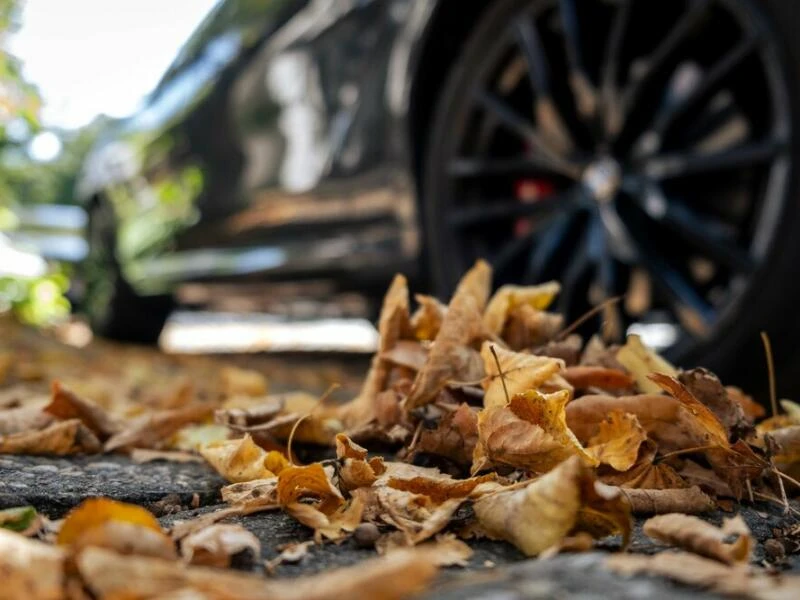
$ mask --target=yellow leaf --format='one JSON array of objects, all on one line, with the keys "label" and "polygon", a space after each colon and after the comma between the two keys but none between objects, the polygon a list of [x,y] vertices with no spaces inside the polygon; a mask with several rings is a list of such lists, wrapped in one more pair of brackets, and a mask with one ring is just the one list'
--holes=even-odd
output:
[{"label": "yellow leaf", "polygon": [[586,451],[567,426],[565,408],[569,398],[569,391],[564,390],[551,394],[543,395],[535,391],[515,395],[507,406],[492,406],[481,411],[478,416],[478,441],[473,458],[473,472],[491,464],[502,464],[539,473],[544,473],[571,456],[580,456],[587,464],[596,465],[598,460]]},{"label": "yellow leaf", "polygon": [[255,443],[250,435],[246,434],[243,438],[212,443],[200,448],[199,452],[220,475],[230,482],[244,482],[257,479],[263,479],[278,474],[273,469],[281,470],[289,464],[285,457],[275,450],[268,453]]},{"label": "yellow leaf", "polygon": [[268,383],[264,375],[257,371],[230,366],[221,368],[220,373],[224,393],[227,397],[240,396],[238,395],[256,397],[266,395],[268,390]]},{"label": "yellow leaf", "polygon": [[[481,351],[481,355],[487,375],[484,385],[484,407],[503,406],[515,395],[532,390],[538,390],[545,382],[564,368],[564,363],[561,359],[515,352],[503,349],[490,342],[484,342]],[[496,361],[492,351],[492,346],[498,356]],[[498,370],[498,361],[503,375]]]},{"label": "yellow leaf", "polygon": [[8,531],[0,528],[0,572],[2,572],[2,597],[11,599],[60,600],[64,598],[65,566],[66,555],[64,549]]},{"label": "yellow leaf", "polygon": [[678,373],[674,367],[654,351],[644,345],[638,335],[631,334],[627,336],[626,344],[619,349],[616,355],[617,361],[625,367],[631,374],[642,392],[649,393],[658,393],[662,389],[648,377],[652,373],[661,373],[671,377],[677,377]]},{"label": "yellow leaf", "polygon": [[483,318],[484,325],[488,331],[496,335],[501,333],[511,310],[518,306],[525,305],[537,310],[544,310],[550,305],[555,297],[560,291],[560,284],[554,281],[532,286],[503,285],[495,292],[487,306]]},{"label": "yellow leaf", "polygon": [[306,466],[291,466],[282,470],[278,477],[277,495],[279,504],[284,507],[297,503],[301,500],[308,499],[315,501],[315,508],[326,515],[331,514],[345,502],[341,494],[331,483],[325,471],[319,462]]},{"label": "yellow leaf", "polygon": [[144,508],[134,505],[120,502],[106,498],[91,498],[84,501],[69,512],[58,534],[57,542],[62,545],[68,545],[77,541],[81,535],[93,528],[112,521],[134,524],[156,531],[161,532],[161,528],[156,518]]},{"label": "yellow leaf", "polygon": [[595,457],[598,462],[609,465],[616,470],[623,472],[631,468],[637,461],[640,446],[648,437],[635,415],[616,410],[608,414],[605,420],[600,423],[598,433],[590,439],[587,449],[587,453]]}]

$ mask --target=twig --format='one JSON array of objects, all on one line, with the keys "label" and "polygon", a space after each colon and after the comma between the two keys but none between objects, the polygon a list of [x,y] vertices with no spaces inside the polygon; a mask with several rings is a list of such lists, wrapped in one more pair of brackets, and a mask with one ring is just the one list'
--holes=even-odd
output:
[{"label": "twig", "polygon": [[760,334],[764,348],[767,362],[770,396],[772,412],[772,416],[777,416],[778,412],[775,375],[774,362],[770,339],[766,332],[762,331]]},{"label": "twig", "polygon": [[707,450],[713,449],[718,447],[718,445],[708,445],[704,446],[701,446],[678,450],[665,454],[657,458],[657,461],[660,462],[668,458],[685,454],[697,452]]},{"label": "twig", "polygon": [[623,296],[617,296],[608,299],[589,310],[560,332],[553,337],[554,341],[559,341],[565,338],[589,319],[605,309],[622,300]]},{"label": "twig", "polygon": [[287,440],[287,452],[289,463],[293,466],[298,466],[293,463],[292,455],[292,444],[295,433],[300,423],[311,415],[315,409],[323,403],[333,392],[341,386],[337,383],[332,383],[323,395],[319,397],[316,402],[307,413],[300,417],[294,424]]},{"label": "twig", "polygon": [[497,366],[498,372],[503,388],[507,402],[510,404],[510,399],[505,380],[505,376],[502,370],[498,356],[495,349],[494,345],[490,345],[490,350],[495,360]]}]

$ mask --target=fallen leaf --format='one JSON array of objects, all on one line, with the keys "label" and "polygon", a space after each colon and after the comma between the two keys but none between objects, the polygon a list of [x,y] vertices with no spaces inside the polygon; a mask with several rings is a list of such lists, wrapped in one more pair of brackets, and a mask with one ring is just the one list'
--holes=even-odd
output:
[{"label": "fallen leaf", "polygon": [[748,418],[752,420],[758,419],[766,415],[766,409],[759,403],[754,401],[752,397],[746,394],[739,388],[735,386],[725,386],[726,392],[731,401],[737,403]]},{"label": "fallen leaf", "polygon": [[372,485],[385,470],[382,457],[375,457],[368,461],[366,449],[356,444],[344,434],[338,434],[335,441],[337,458],[341,461],[338,471],[340,487],[345,491],[350,491],[359,487],[367,487]]},{"label": "fallen leaf", "polygon": [[177,556],[173,540],[160,530],[156,530],[146,526],[117,519],[112,519],[97,524],[91,525],[70,543],[71,552],[75,554],[88,547],[100,547],[110,549],[121,554],[154,557],[174,560]]},{"label": "fallen leaf", "polygon": [[599,478],[606,484],[628,488],[654,490],[680,488],[688,487],[682,476],[678,474],[672,466],[663,461],[656,460],[657,445],[650,440],[646,440],[641,444],[637,462],[624,472],[604,472]]},{"label": "fallen leaf", "polygon": [[600,424],[608,413],[616,410],[635,415],[640,424],[662,452],[667,452],[707,446],[712,443],[720,443],[694,413],[678,399],[663,395],[651,394],[618,397],[601,395],[589,395],[576,398],[567,405],[566,410],[567,425],[581,442],[586,443],[598,433]]},{"label": "fallen leaf", "polygon": [[625,343],[616,353],[616,359],[633,377],[640,390],[645,393],[658,393],[662,388],[650,379],[651,373],[659,373],[671,377],[675,377],[679,374],[674,367],[654,351],[644,345],[638,335],[629,334]]},{"label": "fallen leaf", "polygon": [[261,546],[257,537],[240,525],[228,524],[214,524],[205,529],[193,533],[183,538],[180,544],[181,555],[187,563],[222,568],[230,567],[232,557],[249,549],[257,559],[261,554]]},{"label": "fallen leaf", "polygon": [[114,419],[101,407],[90,400],[80,397],[56,381],[52,385],[52,399],[44,411],[62,421],[73,419],[78,419],[97,436],[99,440],[104,441],[120,430],[120,424]]},{"label": "fallen leaf", "polygon": [[486,330],[496,335],[501,334],[511,311],[516,307],[525,305],[533,309],[541,311],[547,308],[560,291],[560,284],[554,281],[532,286],[503,285],[497,290],[489,301],[483,316],[483,322]]},{"label": "fallen leaf", "polygon": [[410,326],[414,333],[414,337],[418,340],[433,341],[438,334],[447,311],[447,306],[442,303],[435,297],[421,294],[416,294],[415,299],[418,304],[418,308],[411,317],[410,322]]},{"label": "fallen leaf", "polygon": [[731,397],[716,375],[704,368],[696,368],[679,373],[678,379],[694,397],[711,410],[725,428],[728,438],[733,441],[748,437],[753,431],[752,420],[747,417],[741,404]]},{"label": "fallen leaf", "polygon": [[233,397],[241,395],[245,396],[256,397],[265,396],[268,391],[268,384],[267,380],[262,373],[249,369],[244,369],[232,366],[225,366],[220,371],[220,376],[222,384],[223,392],[227,397]]},{"label": "fallen leaf", "polygon": [[473,556],[474,552],[470,546],[463,541],[459,539],[453,534],[439,534],[434,541],[427,542],[420,547],[425,550],[430,552],[433,559],[437,567],[447,567],[452,566],[467,567],[469,559]]},{"label": "fallen leaf", "polygon": [[171,436],[187,424],[200,422],[212,415],[214,408],[210,405],[195,405],[182,408],[159,411],[144,415],[134,420],[106,441],[104,448],[106,452],[123,448],[141,447],[148,448],[158,448],[167,445]]},{"label": "fallen leaf", "polygon": [[776,448],[776,452],[773,457],[776,463],[783,465],[790,465],[800,461],[800,425],[795,425],[774,430],[764,434],[774,442]]},{"label": "fallen leaf", "polygon": [[736,498],[740,499],[743,495],[748,483],[760,478],[769,467],[769,462],[755,453],[749,445],[741,439],[729,447],[720,447],[708,449],[704,453],[713,470],[722,481],[726,483]]},{"label": "fallen leaf", "polygon": [[363,503],[360,497],[354,496],[349,503],[344,504],[332,512],[325,513],[313,505],[301,503],[295,503],[285,506],[284,510],[298,521],[314,530],[315,541],[321,543],[323,538],[335,541],[352,534],[361,522],[364,509]]},{"label": "fallen leaf", "polygon": [[86,428],[78,418],[66,421],[56,422],[41,430],[17,433],[6,436],[0,437],[0,453],[11,454],[54,455],[59,456],[82,453],[90,454],[99,452],[101,448],[100,442],[88,428]]},{"label": "fallen leaf", "polygon": [[568,367],[563,371],[562,375],[574,388],[579,389],[598,388],[611,391],[629,390],[634,386],[634,380],[630,375],[622,370],[596,366],[577,365]]},{"label": "fallen leaf", "polygon": [[89,589],[100,599],[163,597],[167,594],[187,590],[202,594],[205,599],[214,600],[335,600],[346,597],[352,600],[398,600],[422,591],[435,576],[437,568],[429,552],[413,549],[391,553],[384,557],[367,561],[348,568],[331,570],[318,575],[286,580],[267,580],[247,574],[232,573],[204,567],[187,567],[179,562],[141,557],[125,557],[104,549],[90,548],[78,555],[76,562],[80,574]]},{"label": "fallen leaf", "polygon": [[598,433],[590,439],[586,451],[600,463],[606,464],[618,471],[624,472],[629,470],[637,461],[641,444],[647,439],[647,435],[639,423],[635,415],[616,410],[608,414],[605,420],[600,423]]},{"label": "fallen leaf", "polygon": [[608,557],[605,562],[606,567],[618,574],[628,577],[639,574],[660,576],[705,590],[739,598],[748,598],[758,600],[771,600],[795,598],[800,587],[800,577],[793,575],[783,575],[776,577],[763,571],[753,570],[742,564],[727,565],[686,552],[670,553],[665,552],[650,556],[623,554]]},{"label": "fallen leaf", "polygon": [[716,508],[716,503],[697,486],[687,488],[677,489],[642,489],[620,488],[623,494],[629,501],[634,514],[664,514],[678,512],[689,514],[699,514],[712,511]]},{"label": "fallen leaf", "polygon": [[278,481],[277,476],[263,479],[259,479],[240,483],[236,483],[226,486],[221,489],[221,494],[223,501],[229,504],[238,505],[243,507],[270,506],[278,507],[277,490]]},{"label": "fallen leaf", "polygon": [[205,423],[201,424],[191,424],[180,428],[169,440],[169,449],[177,451],[196,452],[202,447],[215,442],[225,441],[231,437],[231,429],[223,425],[212,423]]},{"label": "fallen leaf", "polygon": [[[349,526],[352,515],[339,512],[336,519],[332,516],[346,503],[338,489],[333,486],[322,466],[318,462],[310,465],[298,467],[292,466],[283,469],[278,476],[277,497],[280,506],[299,521],[326,535],[338,536],[341,529],[339,519]],[[353,528],[361,521],[359,512],[359,521],[354,524]]]},{"label": "fallen leaf", "polygon": [[551,340],[564,327],[564,319],[562,315],[543,311],[526,304],[522,304],[514,307],[509,311],[507,320],[502,330],[502,338],[511,350],[520,350],[541,345]]},{"label": "fallen leaf", "polygon": [[[563,540],[578,523],[580,511],[590,499],[584,496],[588,484],[595,481],[591,471],[577,456],[565,461],[554,469],[523,487],[491,493],[476,500],[473,506],[479,524],[489,536],[509,541],[528,556],[535,556]],[[615,508],[614,513],[625,513],[625,502],[620,494],[615,501],[619,509]],[[625,526],[625,533],[629,532],[631,526],[629,521]]]},{"label": "fallen leaf", "polygon": [[409,479],[394,477],[389,478],[386,485],[392,488],[428,497],[434,503],[442,503],[448,500],[468,497],[482,484],[496,480],[494,473],[482,476],[464,479],[430,478],[422,476],[414,477]]},{"label": "fallen leaf", "polygon": [[47,426],[53,422],[53,418],[50,414],[46,413],[38,406],[24,406],[0,411],[0,436],[6,436],[22,432],[27,434],[33,430],[39,430]]},{"label": "fallen leaf", "polygon": [[161,528],[156,518],[148,511],[142,507],[105,498],[89,498],[70,511],[64,521],[60,529],[57,540],[59,545],[68,545],[77,541],[80,536],[92,528],[107,522],[113,521],[133,524],[148,528],[154,531],[161,532]]},{"label": "fallen leaf", "polygon": [[457,286],[425,365],[418,373],[406,401],[406,409],[410,410],[428,403],[433,400],[449,381],[467,381],[474,377],[478,364],[467,345],[482,334],[483,330],[481,315],[486,305],[491,285],[491,269],[486,262],[479,260],[464,276]]},{"label": "fallen leaf", "polygon": [[[484,404],[486,408],[506,405],[510,399],[516,395],[532,390],[537,390],[549,379],[563,369],[563,362],[557,359],[510,351],[496,346],[489,342],[485,342],[482,347],[481,352],[487,377],[484,386],[485,391]],[[497,361],[492,351],[493,346],[497,357]],[[502,373],[502,378],[498,369],[498,362]]]},{"label": "fallen leaf", "polygon": [[671,513],[653,517],[644,523],[643,530],[646,535],[661,542],[728,564],[749,561],[751,552],[752,540],[749,529],[740,516],[730,519],[724,519],[721,529],[696,517],[678,513]]},{"label": "fallen leaf", "polygon": [[308,550],[315,542],[312,540],[302,542],[290,543],[278,548],[281,552],[276,557],[264,563],[265,570],[270,574],[274,574],[275,569],[282,564],[296,564],[302,561],[308,554]]},{"label": "fallen leaf", "polygon": [[10,599],[61,600],[64,596],[66,554],[62,549],[4,529],[0,527],[0,573],[2,573],[2,592],[4,597]]},{"label": "fallen leaf", "polygon": [[597,459],[586,451],[567,426],[565,408],[571,394],[565,390],[552,394],[544,395],[533,390],[513,396],[507,406],[490,406],[479,413],[478,418],[479,435],[473,458],[473,473],[492,465],[506,465],[543,474],[570,456],[580,456],[587,464],[596,465]]},{"label": "fallen leaf", "polygon": [[405,367],[414,371],[420,371],[424,366],[428,358],[428,350],[418,342],[407,340],[400,340],[391,348],[379,354],[383,360],[394,365]]},{"label": "fallen leaf", "polygon": [[246,434],[243,438],[213,443],[200,449],[200,453],[213,468],[229,482],[244,482],[252,480],[268,478],[277,474],[288,466],[288,460],[280,453],[276,451],[266,452],[254,442],[250,435]]},{"label": "fallen leaf", "polygon": [[477,413],[464,402],[457,409],[444,415],[434,429],[422,428],[418,443],[414,446],[412,456],[419,453],[428,453],[444,457],[462,465],[471,465],[474,450],[478,440],[478,420]]}]

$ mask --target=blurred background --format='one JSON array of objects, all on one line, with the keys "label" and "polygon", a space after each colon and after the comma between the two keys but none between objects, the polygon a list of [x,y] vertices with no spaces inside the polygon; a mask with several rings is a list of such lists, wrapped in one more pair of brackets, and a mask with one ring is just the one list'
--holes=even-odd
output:
[{"label": "blurred background", "polygon": [[[87,255],[85,232],[87,216],[74,191],[86,157],[103,132],[140,109],[190,36],[215,7],[219,0],[102,0],[0,0],[0,313],[11,311],[26,324],[57,327],[71,343],[86,344],[92,335],[81,319],[72,317],[71,288],[77,266]],[[192,311],[173,314],[162,338],[162,347],[175,352],[232,352],[270,350],[332,350],[348,352],[372,352],[377,334],[368,320],[321,316],[309,323],[279,315]],[[303,306],[293,306],[293,312],[303,312]]]}]

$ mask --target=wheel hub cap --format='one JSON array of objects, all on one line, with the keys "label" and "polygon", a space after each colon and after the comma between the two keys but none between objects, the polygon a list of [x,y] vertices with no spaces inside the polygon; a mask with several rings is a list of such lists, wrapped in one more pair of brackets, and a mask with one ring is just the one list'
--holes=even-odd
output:
[{"label": "wheel hub cap", "polygon": [[595,201],[601,203],[606,204],[613,200],[621,184],[621,170],[619,164],[612,157],[602,157],[589,165],[585,170],[582,176],[581,180],[584,187]]}]

